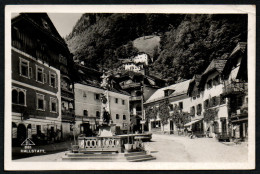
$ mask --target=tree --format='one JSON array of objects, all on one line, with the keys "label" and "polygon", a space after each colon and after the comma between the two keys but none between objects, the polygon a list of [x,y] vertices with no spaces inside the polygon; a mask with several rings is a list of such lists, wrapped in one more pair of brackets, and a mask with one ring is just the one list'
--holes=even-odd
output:
[{"label": "tree", "polygon": [[206,109],[203,114],[204,114],[204,119],[208,124],[210,121],[214,121],[217,116],[218,116],[218,112],[219,110],[215,108],[209,108],[211,109]]},{"label": "tree", "polygon": [[170,117],[169,108],[169,101],[168,99],[164,99],[164,101],[159,104],[159,116],[161,123],[163,127],[164,130],[164,125],[168,124],[168,121]]},{"label": "tree", "polygon": [[153,107],[149,106],[145,108],[145,118],[148,122],[149,121],[152,119],[156,119],[158,111],[157,107]]},{"label": "tree", "polygon": [[185,124],[191,121],[191,118],[189,113],[187,112],[183,112],[177,105],[176,103],[173,110],[173,111],[170,117],[175,123],[178,129],[179,129],[183,128]]}]

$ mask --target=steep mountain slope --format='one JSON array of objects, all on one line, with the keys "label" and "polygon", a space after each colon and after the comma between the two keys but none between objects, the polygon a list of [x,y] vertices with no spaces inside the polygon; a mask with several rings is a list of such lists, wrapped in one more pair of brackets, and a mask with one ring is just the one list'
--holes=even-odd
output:
[{"label": "steep mountain slope", "polygon": [[146,36],[140,37],[134,40],[133,42],[133,46],[138,49],[139,52],[144,52],[148,54],[152,57],[154,53],[154,49],[159,48],[160,44],[160,38],[159,36],[151,35],[150,36]]},{"label": "steep mountain slope", "polygon": [[[164,14],[84,14],[77,23],[72,32],[66,39],[70,50],[74,55],[75,60],[85,61],[86,65],[96,69],[108,68],[109,69],[116,69],[120,65],[118,59],[130,57],[140,51],[148,52],[156,61],[148,67],[151,74],[161,78],[166,78],[174,80],[191,78],[194,73],[201,73],[206,67],[212,59],[226,58],[230,52],[239,41],[247,41],[247,15],[233,15],[229,14],[217,15],[210,15],[200,14],[196,15]],[[144,36],[150,36],[155,34],[155,38],[144,39]],[[157,48],[159,38],[160,35],[160,43]]]}]

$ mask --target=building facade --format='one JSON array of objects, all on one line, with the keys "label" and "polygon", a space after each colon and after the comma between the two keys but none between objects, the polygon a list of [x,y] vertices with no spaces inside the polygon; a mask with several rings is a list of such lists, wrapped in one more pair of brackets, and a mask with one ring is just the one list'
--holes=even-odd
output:
[{"label": "building facade", "polygon": [[40,141],[45,141],[43,142],[58,140],[62,139],[62,123],[61,100],[62,93],[61,89],[62,73],[60,59],[61,56],[68,58],[69,53],[65,43],[56,30],[51,21],[46,13],[23,13],[12,19],[12,50],[11,54],[12,68],[12,133],[13,143],[18,145],[27,138],[33,138],[35,142]]},{"label": "building facade", "polygon": [[229,108],[228,113],[230,129],[230,136],[236,139],[240,139],[247,142],[248,136],[248,84],[247,61],[247,44],[244,42],[240,42],[235,48],[231,54],[223,71],[224,84],[223,91],[223,96],[227,98],[228,102],[228,106]]},{"label": "building facade", "polygon": [[[145,110],[145,116],[149,126],[149,131],[154,132],[160,132],[172,134],[174,133],[177,134],[183,131],[184,123],[180,120],[174,118],[174,114],[177,112],[186,116],[186,122],[190,122],[189,118],[189,110],[191,106],[190,98],[187,94],[188,89],[190,81],[191,80],[187,80],[182,82],[162,88],[158,89],[144,104]],[[151,118],[149,113],[154,113],[154,116]],[[164,110],[164,113],[160,113],[160,110]],[[167,120],[162,121],[162,118],[164,118]]]},{"label": "building facade", "polygon": [[[97,86],[93,86],[77,83],[75,85],[75,116],[76,114],[75,133],[77,135],[82,134],[91,135],[91,133],[97,131],[100,120],[102,108],[102,103],[101,99],[102,95],[105,91],[101,88]],[[121,130],[117,133],[126,133],[129,128],[130,124],[129,101],[129,95],[124,94],[114,90],[108,91],[110,115],[112,122],[116,125],[116,130]]]}]

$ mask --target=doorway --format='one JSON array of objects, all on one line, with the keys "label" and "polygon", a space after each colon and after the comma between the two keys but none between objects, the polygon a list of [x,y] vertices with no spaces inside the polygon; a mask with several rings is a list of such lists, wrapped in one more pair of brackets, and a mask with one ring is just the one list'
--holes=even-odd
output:
[{"label": "doorway", "polygon": [[19,124],[17,128],[17,137],[18,143],[22,143],[26,138],[26,128],[24,124]]},{"label": "doorway", "polygon": [[170,120],[170,134],[174,134],[174,124],[172,120]]}]

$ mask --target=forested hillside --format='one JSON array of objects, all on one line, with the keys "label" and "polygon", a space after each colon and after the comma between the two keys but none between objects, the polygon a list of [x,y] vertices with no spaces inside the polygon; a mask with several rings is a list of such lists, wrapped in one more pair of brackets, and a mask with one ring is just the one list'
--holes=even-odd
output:
[{"label": "forested hillside", "polygon": [[149,72],[158,77],[176,80],[191,78],[194,73],[201,73],[213,58],[226,58],[238,41],[247,41],[247,15],[191,15],[169,14],[84,14],[75,26],[70,35],[65,38],[70,50],[74,55],[75,60],[85,61],[87,66],[97,69],[106,68],[113,69],[119,66],[118,58],[126,58],[136,54],[139,50],[133,46],[133,41],[137,38],[150,35],[160,36],[160,46],[155,46],[152,56],[156,61],[149,66]]}]

